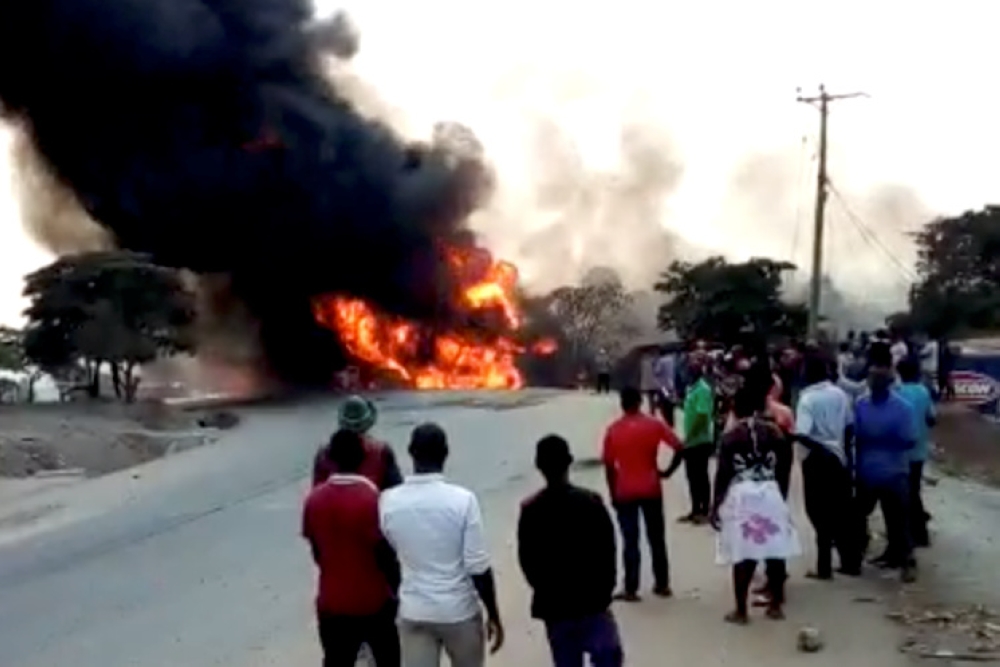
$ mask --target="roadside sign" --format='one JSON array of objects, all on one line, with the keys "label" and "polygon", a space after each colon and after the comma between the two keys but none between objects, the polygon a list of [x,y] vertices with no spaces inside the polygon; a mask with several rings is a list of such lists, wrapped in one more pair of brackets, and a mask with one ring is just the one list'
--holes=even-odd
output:
[{"label": "roadside sign", "polygon": [[991,376],[968,370],[956,370],[951,373],[950,378],[954,387],[956,402],[972,405],[980,405],[994,400],[1000,397],[1000,383]]}]

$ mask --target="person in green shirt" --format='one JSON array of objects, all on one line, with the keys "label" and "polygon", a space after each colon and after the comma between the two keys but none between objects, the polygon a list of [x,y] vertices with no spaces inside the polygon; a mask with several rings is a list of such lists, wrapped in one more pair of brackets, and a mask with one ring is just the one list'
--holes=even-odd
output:
[{"label": "person in green shirt", "polygon": [[707,523],[711,501],[711,484],[709,474],[709,462],[714,451],[715,433],[714,413],[715,407],[714,391],[705,376],[706,359],[703,354],[693,353],[689,363],[691,383],[686,392],[683,408],[684,418],[684,448],[679,456],[675,456],[667,470],[663,474],[665,478],[671,476],[683,461],[687,478],[691,503],[691,512],[680,518],[679,522],[701,524]]}]

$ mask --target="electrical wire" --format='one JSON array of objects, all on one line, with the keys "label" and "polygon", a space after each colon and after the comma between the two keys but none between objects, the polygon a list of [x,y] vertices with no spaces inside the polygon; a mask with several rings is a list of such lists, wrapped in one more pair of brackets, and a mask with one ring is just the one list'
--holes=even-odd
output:
[{"label": "electrical wire", "polygon": [[855,227],[865,242],[870,246],[880,251],[883,255],[898,271],[901,277],[909,283],[918,282],[915,273],[888,248],[882,242],[877,235],[860,217],[855,214],[833,183],[828,180],[827,185],[829,190],[837,201],[845,215]]}]

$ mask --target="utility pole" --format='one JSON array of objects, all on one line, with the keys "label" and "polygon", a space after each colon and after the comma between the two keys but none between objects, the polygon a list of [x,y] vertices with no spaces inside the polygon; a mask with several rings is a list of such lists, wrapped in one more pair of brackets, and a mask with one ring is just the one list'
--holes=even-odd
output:
[{"label": "utility pole", "polygon": [[807,338],[814,340],[817,338],[821,301],[824,219],[828,180],[827,175],[827,131],[829,106],[832,101],[867,96],[860,92],[841,94],[831,94],[820,84],[818,95],[806,97],[800,95],[796,98],[798,102],[810,104],[818,108],[820,116],[817,185],[814,218],[811,277],[808,310]]}]

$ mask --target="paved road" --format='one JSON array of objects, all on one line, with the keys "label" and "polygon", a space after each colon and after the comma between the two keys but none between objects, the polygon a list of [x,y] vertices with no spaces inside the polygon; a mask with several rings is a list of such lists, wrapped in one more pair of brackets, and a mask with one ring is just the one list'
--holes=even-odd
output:
[{"label": "paved road", "polygon": [[[311,625],[312,566],[297,535],[299,506],[315,446],[329,431],[335,415],[332,402],[315,402],[253,409],[240,427],[215,445],[66,490],[56,500],[69,508],[40,521],[36,534],[0,542],[0,665],[7,667],[190,667],[319,664]],[[501,584],[502,603],[508,623],[509,646],[495,664],[543,665],[547,655],[537,626],[528,619],[525,591],[512,559],[511,536],[519,497],[537,485],[531,469],[532,443],[547,432],[558,431],[571,437],[579,458],[594,455],[600,427],[615,411],[613,401],[587,396],[528,391],[517,394],[402,394],[384,398],[378,434],[390,440],[405,463],[405,436],[418,421],[439,420],[452,436],[451,476],[481,493]],[[796,622],[817,622],[831,634],[831,648],[814,662],[819,666],[848,664],[903,665],[893,647],[895,632],[881,620],[880,606],[852,602],[870,583],[854,583],[826,589],[798,581],[792,588],[791,622],[782,625],[762,622],[749,629],[726,628],[719,621],[728,604],[726,573],[712,567],[712,537],[706,529],[684,528],[671,534],[677,599],[622,609],[620,615],[633,664],[663,665],[664,649],[683,662],[778,666],[802,659],[793,651]],[[675,515],[682,510],[683,482],[671,483],[668,504]],[[580,470],[579,479],[598,486],[597,471]]]}]

